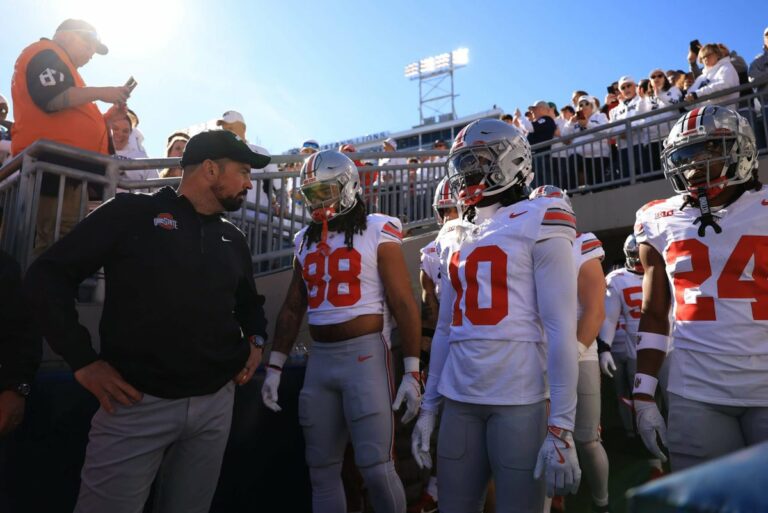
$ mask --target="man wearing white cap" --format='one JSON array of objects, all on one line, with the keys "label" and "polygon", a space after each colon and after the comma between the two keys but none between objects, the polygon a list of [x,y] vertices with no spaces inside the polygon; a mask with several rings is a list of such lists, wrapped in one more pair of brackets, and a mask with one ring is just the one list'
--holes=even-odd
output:
[{"label": "man wearing white cap", "polygon": [[[650,105],[637,94],[637,86],[635,80],[630,76],[622,76],[619,80],[620,99],[619,105],[612,109],[609,114],[611,123],[634,117],[650,110]],[[630,150],[624,126],[613,129],[620,133],[618,137],[618,144],[620,155],[620,167],[616,178],[628,178],[630,174],[629,154]],[[633,161],[635,174],[641,174],[641,153],[647,153],[641,151],[643,145],[648,145],[648,134],[644,132],[633,131],[632,149]],[[643,123],[641,122],[632,123],[633,127]]]},{"label": "man wearing white cap", "polygon": [[[247,141],[246,134],[246,124],[244,118],[241,113],[233,110],[228,110],[217,120],[216,124],[224,129],[233,133],[245,141],[252,151],[264,155],[270,155],[269,151],[262,147],[254,144]],[[262,209],[261,216],[265,220],[267,216],[265,210],[273,209],[275,205],[273,190],[273,185],[270,180],[258,180],[258,184],[253,189],[249,190],[246,198],[247,202],[259,205]],[[251,172],[277,172],[279,168],[274,164],[270,164],[263,169]],[[274,188],[280,189],[280,184],[276,183]]]}]

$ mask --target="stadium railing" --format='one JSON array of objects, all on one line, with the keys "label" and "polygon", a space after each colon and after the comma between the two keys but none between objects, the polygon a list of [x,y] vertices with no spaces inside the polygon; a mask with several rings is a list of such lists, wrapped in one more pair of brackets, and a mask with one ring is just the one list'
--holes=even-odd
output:
[{"label": "stadium railing", "polygon": [[[734,106],[749,119],[756,132],[760,153],[767,153],[766,134],[768,130],[768,92],[757,93],[754,89],[768,85],[768,79],[715,93],[694,103],[682,103],[542,143],[534,146],[535,185],[554,184],[573,193],[587,193],[661,178],[663,174],[660,161],[663,138],[684,110],[690,110],[705,103],[721,103]],[[178,159],[119,159],[40,139],[0,169],[0,248],[13,254],[25,269],[42,248],[36,246],[35,236],[43,173],[58,178],[58,207],[56,211],[53,240],[60,238],[65,194],[71,194],[72,183],[80,197],[76,220],[82,219],[88,212],[120,191],[145,191],[179,183],[179,177],[144,181],[126,180],[123,171],[142,169],[156,169],[178,166]],[[290,267],[294,235],[310,221],[297,189],[299,171],[253,172],[253,189],[239,211],[228,213],[228,218],[246,234],[258,275]],[[365,201],[370,212],[379,212],[401,218],[405,231],[434,224],[432,201],[436,185],[446,173],[444,161],[447,151],[426,150],[384,153],[372,152],[348,154],[355,161],[377,161],[383,157],[400,159],[438,157],[438,161],[395,165],[364,165],[359,168]],[[272,162],[282,167],[303,162],[305,155],[274,155]],[[71,159],[78,165],[63,166],[46,162],[51,156]],[[736,100],[727,98],[734,93],[744,94]],[[98,167],[99,172],[83,171]]]},{"label": "stadium railing", "polygon": [[[181,178],[168,178],[145,180],[126,180],[123,171],[172,167],[179,165],[179,158],[145,159],[119,159],[40,139],[0,169],[0,248],[14,255],[25,269],[43,249],[35,238],[43,179],[43,175],[56,177],[58,185],[53,241],[61,237],[66,215],[64,211],[65,196],[75,190],[79,197],[79,210],[76,214],[76,222],[82,219],[93,209],[119,192],[144,192],[168,185],[177,186]],[[262,273],[290,266],[294,235],[309,222],[309,213],[304,209],[298,188],[299,171],[257,172],[252,173],[253,188],[246,201],[238,211],[228,213],[228,218],[246,234],[258,272]],[[381,212],[401,219],[405,231],[434,223],[431,205],[436,185],[446,173],[444,162],[438,161],[403,165],[367,165],[360,168],[364,196],[370,212]],[[388,158],[408,158],[445,157],[447,151],[389,152]],[[280,166],[303,163],[305,155],[275,155],[271,161]],[[354,159],[380,159],[382,152],[349,154]],[[70,164],[65,166],[48,162],[67,158]],[[386,175],[391,178],[386,183],[382,177]]]},{"label": "stadium railing", "polygon": [[[749,120],[756,134],[758,149],[761,154],[767,153],[766,136],[768,129],[768,79],[723,90],[704,97],[695,102],[684,102],[638,115],[628,119],[607,124],[534,145],[532,149],[534,156],[535,185],[553,184],[567,190],[571,193],[585,193],[662,178],[661,158],[663,141],[673,125],[683,113],[707,104],[724,105],[735,109]],[[735,94],[741,95],[736,99],[729,98]],[[766,91],[758,92],[762,87]]]}]

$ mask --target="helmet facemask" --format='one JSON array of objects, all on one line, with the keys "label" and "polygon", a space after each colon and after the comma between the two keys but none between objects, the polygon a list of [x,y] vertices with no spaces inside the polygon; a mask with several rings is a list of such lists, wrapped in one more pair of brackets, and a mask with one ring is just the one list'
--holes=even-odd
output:
[{"label": "helmet facemask", "polygon": [[[521,171],[511,180],[505,183],[506,176],[500,165],[513,149],[509,141],[503,139],[492,144],[469,146],[456,153],[449,158],[448,167],[450,186],[459,205],[465,207],[477,204],[481,199],[501,193],[516,184],[524,182]],[[516,167],[523,163],[524,158],[517,158],[511,163]]]},{"label": "helmet facemask", "polygon": [[665,172],[675,191],[680,194],[688,194],[695,198],[699,198],[704,193],[711,200],[722,192],[726,186],[745,182],[749,177],[739,177],[736,173],[739,161],[739,146],[735,137],[723,136],[725,137],[708,137],[704,139],[695,140],[688,144],[680,145],[665,151],[663,155]]},{"label": "helmet facemask", "polygon": [[757,164],[757,158],[754,132],[746,119],[735,111],[728,108],[717,106],[704,106],[685,114],[676,122],[667,138],[662,156],[665,177],[670,180],[676,193],[686,196],[683,208],[689,204],[697,205],[702,214],[693,223],[700,224],[698,234],[704,236],[706,227],[711,225],[717,234],[723,230],[716,222],[710,202],[719,196],[727,187],[745,183],[752,179],[753,172]]},{"label": "helmet facemask", "polygon": [[639,253],[640,249],[634,234],[630,233],[625,240],[623,247],[623,251],[625,255],[625,267],[627,270],[641,274],[645,272],[641,262]]},{"label": "helmet facemask", "polygon": [[432,206],[438,225],[444,224],[445,220],[445,216],[448,210],[457,208],[457,203],[453,195],[448,178],[449,177],[444,177],[439,181],[434,194]]}]

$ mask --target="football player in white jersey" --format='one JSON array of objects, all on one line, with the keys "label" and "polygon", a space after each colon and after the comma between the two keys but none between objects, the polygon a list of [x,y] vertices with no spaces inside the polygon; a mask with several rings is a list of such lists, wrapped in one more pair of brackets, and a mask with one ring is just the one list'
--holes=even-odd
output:
[{"label": "football player in white jersey", "polygon": [[[313,339],[304,384],[299,397],[299,419],[303,428],[312,490],[313,512],[318,513],[346,512],[346,504],[341,475],[342,462],[347,439],[351,438],[357,465],[364,479],[373,508],[378,513],[404,513],[405,495],[393,461],[394,410],[405,400],[407,408],[402,420],[407,422],[418,414],[421,397],[419,366],[420,321],[401,247],[401,225],[399,219],[377,214],[367,215],[356,165],[342,153],[328,149],[311,155],[300,170],[301,191],[312,214],[313,223],[296,234],[293,278],[277,320],[274,342],[261,395],[266,406],[278,412],[278,389],[282,367],[296,338],[304,314],[308,311],[310,332]],[[390,309],[398,324],[405,357],[405,373],[394,403],[388,338]]]},{"label": "football player in white jersey", "polygon": [[[422,295],[422,335],[421,354],[422,366],[426,368],[429,363],[431,341],[433,336],[438,316],[441,281],[440,261],[437,244],[437,237],[420,250],[421,255],[420,276]],[[439,227],[458,219],[458,212],[455,198],[453,197],[447,176],[438,182],[433,199],[433,209],[437,223]],[[409,506],[408,511],[420,512],[437,510],[438,491],[437,487],[436,468],[433,467],[428,484],[417,502]]]},{"label": "football player in white jersey", "polygon": [[[745,118],[729,108],[708,105],[684,114],[671,129],[662,157],[665,174],[679,195],[648,204],[638,211],[635,231],[645,272],[643,284],[643,303],[637,343],[638,367],[634,387],[634,403],[639,431],[649,449],[662,457],[656,434],[670,450],[672,470],[680,470],[768,439],[768,245],[768,190],[758,182],[756,145],[753,131]],[[653,399],[659,369],[665,357],[669,327],[667,312],[670,303],[675,307],[671,333],[675,349],[669,357],[669,431]]]},{"label": "football player in white jersey", "polygon": [[[631,405],[632,384],[636,370],[636,348],[635,344],[641,312],[643,268],[639,256],[639,246],[633,234],[629,234],[624,242],[625,266],[614,270],[606,276],[605,319],[599,333],[598,344],[600,364],[602,372],[613,379],[619,402],[619,412],[628,437],[634,437],[634,424]],[[618,356],[614,350],[617,344],[619,323],[623,328],[624,336],[621,342],[625,348]]]},{"label": "football player in white jersey", "polygon": [[[412,438],[416,461],[429,465],[429,441],[441,397],[445,398],[438,440],[438,480],[441,513],[480,512],[489,480],[494,477],[498,511],[541,512],[545,495],[577,491],[581,475],[573,439],[577,384],[576,303],[576,281],[572,251],[576,221],[569,204],[562,198],[527,199],[524,189],[533,178],[530,147],[520,130],[499,120],[485,119],[468,124],[456,137],[448,159],[449,175],[464,220],[452,227],[454,246],[441,253],[441,268],[447,274],[441,291],[439,320],[433,341],[427,395]],[[547,419],[547,380],[551,396],[551,408]]]},{"label": "football player in white jersey", "polygon": [[[578,233],[572,248],[577,278],[577,336],[579,359],[579,370],[577,392],[577,404],[574,433],[573,434],[581,466],[588,478],[593,502],[592,509],[595,513],[608,512],[608,485],[609,465],[607,455],[600,441],[600,374],[596,338],[605,316],[604,306],[605,284],[601,263],[605,254],[600,240],[592,232]],[[559,197],[571,202],[563,191],[553,186],[541,186],[531,192],[530,198],[545,197]]]}]

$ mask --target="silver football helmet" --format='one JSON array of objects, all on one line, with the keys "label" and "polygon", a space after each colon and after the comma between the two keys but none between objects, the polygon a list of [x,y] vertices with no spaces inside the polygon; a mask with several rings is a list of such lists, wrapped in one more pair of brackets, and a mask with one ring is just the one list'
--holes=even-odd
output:
[{"label": "silver football helmet", "polygon": [[662,156],[665,177],[669,180],[677,193],[698,197],[701,191],[705,190],[708,197],[713,197],[720,193],[726,186],[738,184],[748,181],[757,165],[756,143],[754,133],[746,118],[726,107],[708,105],[693,110],[683,115],[673,126],[666,140]]},{"label": "silver football helmet", "polygon": [[460,206],[474,205],[483,198],[498,194],[515,185],[528,186],[533,179],[532,160],[530,146],[526,138],[518,128],[497,119],[480,119],[469,124],[457,134],[448,157],[448,171],[451,187]]},{"label": "silver football helmet", "polygon": [[439,181],[434,194],[433,203],[433,208],[438,224],[440,225],[444,224],[443,209],[452,208],[456,208],[457,204],[456,200],[452,193],[450,186],[448,177],[446,176]]},{"label": "silver football helmet", "polygon": [[629,234],[625,240],[623,247],[623,251],[625,255],[625,266],[627,270],[639,273],[643,273],[644,271],[639,255],[639,247],[634,234]]},{"label": "silver football helmet", "polygon": [[560,198],[564,198],[567,203],[572,206],[570,198],[565,191],[555,186],[551,185],[542,185],[531,191],[528,198],[532,200],[541,197],[554,198],[552,197]]},{"label": "silver football helmet", "polygon": [[321,222],[323,218],[327,220],[346,213],[354,207],[362,190],[356,165],[344,154],[335,150],[325,150],[310,155],[304,163],[300,173],[301,192],[305,200],[307,206],[311,209],[313,221]]}]

